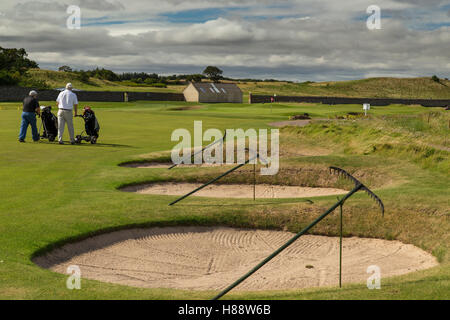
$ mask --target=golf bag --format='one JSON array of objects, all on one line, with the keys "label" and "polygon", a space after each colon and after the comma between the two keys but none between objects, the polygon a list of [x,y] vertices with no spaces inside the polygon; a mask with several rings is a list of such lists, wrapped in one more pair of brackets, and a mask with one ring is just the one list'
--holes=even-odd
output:
[{"label": "golf bag", "polygon": [[58,134],[58,120],[56,116],[51,112],[51,106],[47,106],[49,107],[42,107],[41,110],[41,128],[43,127],[44,130],[42,135],[40,135],[41,139],[47,139],[51,142],[55,141],[56,138]]},{"label": "golf bag", "polygon": [[[82,134],[76,136],[75,141],[76,143],[80,144],[83,140],[92,144],[96,144],[99,134],[100,127],[97,119],[93,110],[89,107],[85,107],[83,113],[82,117],[85,123],[85,131],[81,133]],[[83,133],[86,133],[87,136],[83,136]]]}]

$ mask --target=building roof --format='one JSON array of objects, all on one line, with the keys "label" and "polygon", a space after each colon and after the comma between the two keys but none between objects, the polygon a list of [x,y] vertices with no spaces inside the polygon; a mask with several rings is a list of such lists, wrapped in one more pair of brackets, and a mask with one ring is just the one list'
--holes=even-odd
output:
[{"label": "building roof", "polygon": [[197,90],[198,91],[204,93],[226,94],[228,94],[233,92],[237,92],[242,93],[241,89],[235,84],[229,83],[218,83],[198,82],[192,83],[192,84]]}]

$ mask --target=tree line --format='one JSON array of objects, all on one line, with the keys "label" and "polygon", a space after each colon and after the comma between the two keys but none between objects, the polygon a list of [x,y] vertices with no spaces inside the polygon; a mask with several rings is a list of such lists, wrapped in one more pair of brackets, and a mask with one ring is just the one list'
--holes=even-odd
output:
[{"label": "tree line", "polygon": [[[91,70],[76,70],[66,65],[59,67],[58,71],[63,72],[72,73],[79,80],[84,83],[89,84],[91,78],[116,82],[122,82],[126,85],[147,85],[157,87],[165,87],[169,84],[184,84],[187,82],[200,82],[206,79],[212,81],[217,82],[221,80],[227,80],[236,81],[235,79],[223,77],[223,70],[215,66],[209,66],[205,68],[201,74],[187,74],[163,76],[155,73],[137,72],[127,72],[119,74],[107,69],[97,67]],[[40,65],[28,58],[28,55],[25,49],[5,48],[0,47],[0,86],[14,86],[33,87],[41,89],[49,89],[49,85],[43,80],[35,79],[28,74],[29,69],[38,69]],[[264,80],[250,79],[245,79],[254,82],[259,82]]]},{"label": "tree line", "polygon": [[114,82],[119,81],[129,81],[138,84],[150,84],[148,85],[156,84],[179,83],[188,81],[193,82],[200,82],[205,79],[208,79],[214,81],[219,81],[223,79],[222,75],[223,71],[217,67],[213,66],[209,66],[204,70],[202,74],[189,74],[165,76],[159,75],[155,73],[135,72],[129,72],[118,74],[110,70],[103,68],[96,68],[92,70],[73,70],[70,66],[64,65],[59,68],[58,71],[63,72],[69,72],[78,74],[81,81],[84,82],[89,82],[89,78],[95,78]]}]

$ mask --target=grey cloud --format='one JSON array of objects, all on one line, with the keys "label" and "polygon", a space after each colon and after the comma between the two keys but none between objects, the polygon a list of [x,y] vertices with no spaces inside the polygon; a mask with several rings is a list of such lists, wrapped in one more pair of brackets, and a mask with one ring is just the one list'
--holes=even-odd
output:
[{"label": "grey cloud", "polygon": [[79,0],[79,5],[81,9],[85,9],[84,8],[92,10],[105,11],[110,11],[123,10],[126,8],[125,7],[121,2],[117,1],[95,0]]},{"label": "grey cloud", "polygon": [[446,2],[443,0],[393,0],[396,2],[410,4],[422,6],[437,6],[442,4]]},{"label": "grey cloud", "polygon": [[47,13],[52,12],[60,12],[65,13],[68,6],[59,2],[54,2],[32,1],[29,2],[21,2],[15,5],[13,12],[17,14],[17,15],[32,14],[39,12]]},{"label": "grey cloud", "polygon": [[79,0],[77,1],[68,1],[67,3],[59,1],[34,1],[20,2],[14,6],[14,12],[21,14],[29,14],[44,13],[48,14],[49,12],[53,13],[58,12],[65,15],[67,8],[71,5],[78,5],[82,10],[84,9],[98,11],[111,11],[124,10],[125,8],[123,4],[119,1],[115,1],[111,2],[106,0]]},{"label": "grey cloud", "polygon": [[[299,7],[283,9],[278,7],[277,15],[283,12],[291,18],[277,18],[247,19],[244,13],[220,18],[202,23],[186,25],[154,21],[151,26],[127,25],[84,27],[79,30],[66,30],[65,25],[65,4],[62,14],[54,14],[61,7],[48,7],[49,14],[45,12],[25,24],[9,18],[0,20],[0,27],[10,31],[0,34],[1,46],[25,47],[33,58],[43,67],[55,68],[63,64],[85,69],[97,66],[110,68],[118,72],[129,71],[142,71],[164,73],[199,73],[205,65],[214,64],[223,68],[227,76],[274,78],[297,80],[333,80],[359,78],[368,75],[417,76],[424,75],[450,73],[450,64],[447,47],[450,42],[450,34],[445,27],[432,30],[411,30],[405,22],[409,17],[398,7],[382,9],[394,17],[382,20],[383,30],[369,31],[363,19],[354,20],[355,10],[352,1],[339,1],[339,12],[334,12],[335,2],[324,9],[322,4],[316,1],[282,1]],[[129,0],[122,9],[107,6],[118,3],[109,1],[84,2],[95,15],[99,9],[105,17],[113,14],[127,20],[142,19],[144,12],[154,13],[150,8],[157,2]],[[173,10],[173,6],[210,7],[221,5],[238,6],[262,1],[192,1],[170,0],[161,3],[157,9]],[[116,35],[111,30],[131,30],[138,26],[138,32]],[[268,13],[271,8],[256,6],[254,12]],[[31,7],[21,2],[21,11]],[[34,6],[41,6],[47,2],[34,2]],[[430,19],[437,16],[430,8]],[[361,8],[361,14],[365,15],[365,8]],[[440,17],[445,16],[446,12],[441,12]],[[298,5],[303,4],[305,9]]]}]

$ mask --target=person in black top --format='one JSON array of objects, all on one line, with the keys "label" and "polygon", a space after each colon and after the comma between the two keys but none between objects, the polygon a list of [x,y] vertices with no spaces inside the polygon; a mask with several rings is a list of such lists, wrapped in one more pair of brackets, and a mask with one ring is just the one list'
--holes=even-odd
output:
[{"label": "person in black top", "polygon": [[24,99],[23,104],[23,108],[22,119],[19,137],[19,142],[25,142],[26,134],[27,134],[28,126],[31,125],[32,129],[32,133],[33,141],[38,142],[40,139],[37,127],[36,114],[40,114],[40,108],[39,103],[37,99],[37,91],[31,91],[28,96]]}]

